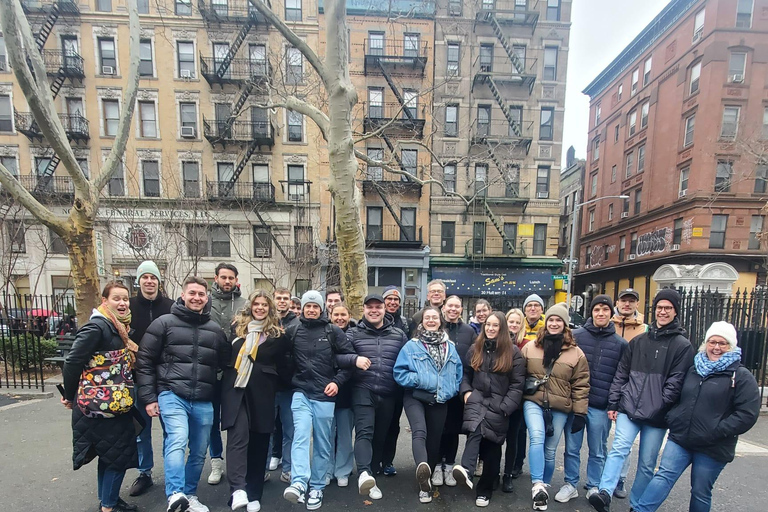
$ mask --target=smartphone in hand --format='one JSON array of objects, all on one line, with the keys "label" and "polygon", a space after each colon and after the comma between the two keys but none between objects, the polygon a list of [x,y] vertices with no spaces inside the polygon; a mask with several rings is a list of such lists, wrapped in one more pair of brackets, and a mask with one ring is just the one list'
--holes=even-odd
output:
[{"label": "smartphone in hand", "polygon": [[62,384],[57,384],[56,387],[60,393],[63,399],[64,397],[65,399],[65,392],[64,388]]}]

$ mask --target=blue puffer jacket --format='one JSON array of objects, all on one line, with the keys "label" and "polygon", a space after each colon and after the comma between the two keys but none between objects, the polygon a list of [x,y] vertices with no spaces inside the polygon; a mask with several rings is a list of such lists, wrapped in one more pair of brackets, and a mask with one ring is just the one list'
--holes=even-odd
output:
[{"label": "blue puffer jacket", "polygon": [[446,335],[444,339],[447,343],[447,357],[443,366],[439,371],[428,351],[418,339],[412,339],[403,347],[398,356],[394,369],[394,377],[397,384],[408,389],[418,389],[436,394],[437,403],[444,403],[458,394],[463,375],[463,366],[455,346]]},{"label": "blue puffer jacket", "polygon": [[367,389],[379,396],[389,396],[398,391],[393,375],[393,369],[400,350],[407,341],[405,333],[393,325],[393,320],[391,316],[386,316],[382,328],[377,329],[367,323],[364,318],[359,321],[356,327],[348,329],[346,334],[348,339],[358,356],[367,357],[371,362],[371,366],[366,370],[355,368],[351,385]]},{"label": "blue puffer jacket", "polygon": [[600,328],[594,325],[592,318],[589,318],[584,326],[574,331],[573,335],[578,345],[585,355],[589,365],[590,381],[590,390],[588,399],[589,407],[603,410],[607,408],[611,384],[628,343],[616,333],[615,325],[609,321],[608,326]]}]

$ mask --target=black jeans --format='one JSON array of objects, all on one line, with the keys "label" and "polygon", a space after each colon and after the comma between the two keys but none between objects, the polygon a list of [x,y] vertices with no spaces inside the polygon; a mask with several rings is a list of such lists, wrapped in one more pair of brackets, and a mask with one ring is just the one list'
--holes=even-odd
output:
[{"label": "black jeans", "polygon": [[459,395],[450,399],[447,403],[447,416],[444,430],[442,436],[440,448],[440,460],[444,461],[447,465],[455,465],[459,445],[459,436],[461,432],[464,405],[462,397]]},{"label": "black jeans", "polygon": [[476,488],[476,495],[486,497],[490,499],[492,496],[494,484],[498,481],[500,471],[501,455],[501,444],[495,443],[483,437],[478,426],[478,429],[467,435],[467,440],[462,458],[462,465],[468,472],[470,477],[474,475],[478,454],[483,463],[483,473],[478,482]]},{"label": "black jeans", "polygon": [[272,436],[272,450],[271,457],[279,459],[283,458],[282,457],[282,424],[280,416],[276,410],[275,427]]},{"label": "black jeans", "polygon": [[414,460],[417,465],[426,461],[432,471],[440,460],[440,446],[447,413],[447,403],[428,405],[414,398],[411,391],[406,391],[403,400],[406,414],[411,428],[412,448]]},{"label": "black jeans", "polygon": [[253,432],[249,430],[248,413],[245,406],[241,404],[234,425],[227,430],[226,461],[227,468],[226,472],[232,494],[236,490],[245,490],[249,501],[260,501],[262,497],[264,478],[271,434]]},{"label": "black jeans", "polygon": [[392,420],[388,429],[384,445],[382,459],[382,466],[384,467],[392,465],[396,454],[397,442],[400,432],[400,421],[404,405],[403,391],[399,389],[395,398],[395,404],[393,412]]},{"label": "black jeans", "polygon": [[391,423],[396,399],[392,396],[383,396],[377,395],[365,388],[355,386],[352,391],[352,406],[355,417],[355,437],[354,452],[358,475],[365,471],[373,475],[372,468],[379,469],[383,456],[383,449],[387,433]]},{"label": "black jeans", "polygon": [[[513,468],[522,466],[522,457],[519,466],[516,465],[517,460],[520,447],[519,437],[520,432],[520,428],[524,421],[522,407],[519,407],[510,417],[509,425],[506,438],[506,446],[504,456],[504,470],[505,474],[511,473]],[[525,441],[525,433],[523,433],[523,445]],[[525,453],[525,448],[523,446],[523,458]]]},{"label": "black jeans", "polygon": [[521,404],[520,414],[521,412],[521,423],[518,431],[517,452],[513,468],[522,469],[526,455],[527,441],[527,428]]}]

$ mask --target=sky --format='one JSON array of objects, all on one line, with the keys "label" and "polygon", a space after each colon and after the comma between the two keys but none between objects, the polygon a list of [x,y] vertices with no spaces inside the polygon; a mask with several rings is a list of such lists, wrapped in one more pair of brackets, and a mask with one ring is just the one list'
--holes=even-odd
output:
[{"label": "sky", "polygon": [[573,0],[566,89],[562,165],[565,169],[567,149],[573,144],[577,158],[586,158],[589,111],[589,97],[581,92],[640,32],[671,0]]}]

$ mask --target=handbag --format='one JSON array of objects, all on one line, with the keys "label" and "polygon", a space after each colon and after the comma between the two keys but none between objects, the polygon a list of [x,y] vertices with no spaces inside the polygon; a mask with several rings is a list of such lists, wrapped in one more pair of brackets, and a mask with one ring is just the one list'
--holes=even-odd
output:
[{"label": "handbag", "polygon": [[76,398],[77,404],[84,416],[92,418],[112,418],[130,412],[134,403],[133,355],[128,348],[118,350],[99,352],[94,354],[82,372]]},{"label": "handbag", "polygon": [[524,395],[532,395],[536,393],[540,387],[548,382],[550,376],[554,366],[554,364],[559,357],[559,354],[557,358],[553,359],[547,369],[544,377],[540,379],[534,376],[529,376],[525,378],[523,391]]},{"label": "handbag", "polygon": [[418,389],[413,389],[412,394],[413,398],[427,405],[435,405],[437,402],[437,398],[436,393],[432,393],[424,390]]}]

